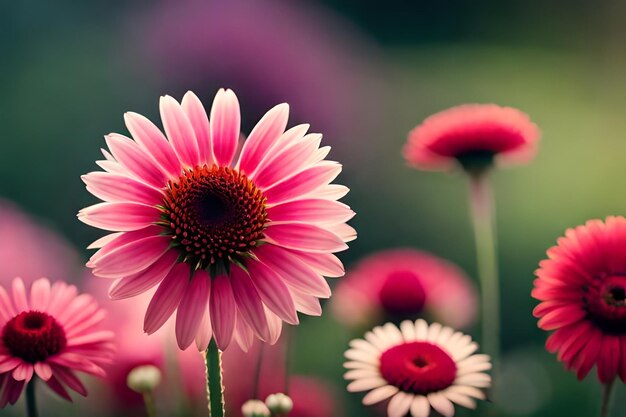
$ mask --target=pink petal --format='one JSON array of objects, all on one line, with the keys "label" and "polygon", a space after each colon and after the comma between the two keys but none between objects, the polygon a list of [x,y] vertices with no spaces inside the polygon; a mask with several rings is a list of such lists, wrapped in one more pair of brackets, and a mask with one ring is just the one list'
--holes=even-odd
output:
[{"label": "pink petal", "polygon": [[138,240],[125,245],[118,250],[106,255],[94,262],[94,275],[107,278],[117,278],[137,273],[147,268],[156,262],[168,249],[171,241],[170,237],[157,235]]},{"label": "pink petal", "polygon": [[23,362],[15,368],[12,373],[13,378],[18,381],[24,381],[29,382],[33,376],[34,368],[32,364]]},{"label": "pink petal", "polygon": [[271,225],[264,230],[266,241],[286,248],[310,252],[336,252],[344,250],[348,248],[341,238],[334,234],[320,227],[308,224],[292,223],[294,224]]},{"label": "pink petal", "polygon": [[210,303],[210,316],[213,333],[218,347],[223,350],[229,345],[232,339],[235,323],[236,308],[235,303],[235,299],[233,295],[233,289],[227,275],[220,275],[213,280],[211,288]]},{"label": "pink petal", "polygon": [[257,336],[263,340],[268,340],[270,336],[268,325],[264,312],[263,304],[257,291],[247,272],[238,267],[231,268],[231,281],[234,295],[240,315],[254,331]]},{"label": "pink petal", "polygon": [[262,301],[266,306],[282,319],[291,324],[298,324],[298,319],[295,307],[288,288],[284,283],[280,275],[269,267],[259,262],[250,262],[248,266],[250,277],[255,286]]},{"label": "pink petal", "polygon": [[225,166],[230,165],[235,154],[240,133],[240,116],[239,103],[236,96],[232,90],[228,90],[220,89],[217,94],[214,100],[211,111],[210,120],[211,140],[213,147],[213,152],[216,162],[221,166]]},{"label": "pink petal", "polygon": [[151,157],[142,150],[137,143],[126,137],[115,133],[108,135],[105,139],[107,144],[112,154],[118,162],[137,178],[157,188],[160,188],[166,185],[167,177],[163,172],[156,164]]},{"label": "pink petal", "polygon": [[244,352],[248,352],[252,345],[254,341],[254,333],[250,327],[247,324],[240,314],[239,314],[236,320],[235,331],[235,339],[237,343]]},{"label": "pink petal", "polygon": [[184,96],[182,102],[182,108],[190,122],[194,130],[198,145],[199,153],[199,163],[211,166],[214,162],[214,157],[212,151],[209,120],[205,110],[199,98],[192,92],[188,91]]},{"label": "pink petal", "polygon": [[620,362],[623,358],[621,360],[620,336],[606,335],[603,339],[601,351],[598,357],[597,372],[599,380],[604,384],[611,382],[615,377],[620,367]]},{"label": "pink petal", "polygon": [[199,328],[198,332],[196,336],[196,345],[199,351],[203,351],[207,350],[208,346],[213,335],[211,324],[209,305],[210,307],[210,290],[209,292],[209,297]]},{"label": "pink petal", "polygon": [[20,359],[13,357],[9,357],[9,358],[5,360],[0,362],[0,374],[2,374],[13,370],[17,367],[23,363],[24,362]]},{"label": "pink petal", "polygon": [[271,345],[275,344],[278,340],[282,332],[282,328],[283,322],[277,315],[272,312],[264,305],[265,316],[268,324],[269,333],[269,337],[266,341]]},{"label": "pink petal", "polygon": [[52,374],[52,370],[49,364],[48,364],[44,362],[38,362],[34,364],[34,370],[37,374],[42,380],[47,381],[51,378]]},{"label": "pink petal", "polygon": [[[153,225],[133,231],[108,234],[105,238],[100,239],[104,244],[102,248],[92,255],[87,265],[89,267],[93,267],[101,259],[117,251],[123,250],[124,246],[145,238],[156,236],[162,234],[162,228],[159,226],[151,226]],[[100,244],[101,242],[96,241],[95,243]]]},{"label": "pink petal", "polygon": [[104,172],[92,172],[81,177],[82,181],[87,185],[87,190],[100,199],[107,201],[130,202],[137,202],[148,205],[154,205],[162,201],[163,197],[162,192],[138,180],[122,175],[113,174]]},{"label": "pink petal", "polygon": [[173,313],[178,306],[188,286],[190,275],[190,271],[189,266],[185,263],[178,263],[170,272],[161,283],[151,300],[147,309],[144,322],[144,331],[149,334],[153,333],[161,327]]},{"label": "pink petal", "polygon": [[58,379],[53,376],[48,380],[47,379],[46,384],[56,393],[64,399],[68,401],[72,402],[72,400],[67,391],[63,386],[58,380]]},{"label": "pink petal", "polygon": [[288,250],[272,245],[263,245],[254,251],[254,253],[260,261],[278,273],[289,286],[298,290],[304,293],[318,297],[328,298],[331,294],[331,290],[326,281],[321,275],[312,269],[304,262],[299,258]]},{"label": "pink petal", "polygon": [[111,203],[107,202],[96,204],[81,210],[78,215],[79,220],[91,226],[110,231],[131,231],[143,228],[153,224],[158,221],[160,213],[157,208],[141,204],[131,203]]},{"label": "pink petal", "polygon": [[322,312],[322,309],[318,298],[298,291],[292,290],[291,292],[294,303],[297,310],[305,314],[313,316],[321,316]]},{"label": "pink petal", "polygon": [[126,233],[121,232],[117,232],[115,233],[111,233],[104,236],[98,239],[93,242],[88,246],[87,245],[87,249],[99,249],[107,245],[121,236],[125,234]]},{"label": "pink petal", "polygon": [[288,251],[294,254],[312,268],[322,275],[328,277],[340,277],[346,274],[342,263],[335,255],[328,253],[311,253],[294,250],[290,250]]},{"label": "pink petal", "polygon": [[176,263],[178,258],[178,253],[174,250],[169,250],[160,258],[149,267],[142,271],[130,276],[116,280],[109,289],[109,297],[115,300],[127,298],[135,296],[144,292],[151,288],[163,280],[171,270]]},{"label": "pink petal", "polygon": [[351,219],[355,213],[346,205],[336,201],[321,199],[303,199],[277,205],[268,209],[268,217],[273,223],[292,222],[323,224],[342,223]]},{"label": "pink petal", "polygon": [[54,366],[53,371],[54,375],[59,381],[78,393],[83,396],[87,396],[87,391],[85,387],[75,374],[71,370],[58,366]]},{"label": "pink petal", "polygon": [[239,169],[244,173],[249,174],[253,173],[263,158],[267,155],[268,151],[277,140],[283,133],[287,125],[289,113],[289,106],[285,103],[276,106],[266,113],[253,129],[244,144],[241,153],[239,161]]},{"label": "pink petal", "polygon": [[24,384],[25,386],[25,381],[17,381],[7,375],[4,388],[2,391],[2,398],[0,398],[0,408],[3,408],[7,403],[12,405],[16,403],[20,396],[23,390]]},{"label": "pink petal", "polygon": [[30,310],[29,305],[27,299],[27,295],[24,283],[21,278],[15,278],[12,282],[13,301],[16,309],[19,312],[27,311]]},{"label": "pink petal", "polygon": [[161,167],[162,171],[170,176],[175,177],[179,176],[181,172],[181,164],[173,149],[161,131],[150,120],[139,114],[131,112],[126,112],[124,117],[127,128],[135,140],[145,152],[151,155],[154,161]]},{"label": "pink petal", "polygon": [[182,351],[185,349],[193,342],[203,318],[206,308],[209,302],[211,278],[206,271],[202,270],[194,273],[191,281],[182,299],[177,311],[175,328],[178,345]]},{"label": "pink petal", "polygon": [[265,169],[270,165],[276,163],[276,157],[280,154],[282,154],[282,150],[290,147],[304,136],[310,127],[310,124],[302,124],[293,127],[284,132],[267,151],[267,153],[256,168],[254,172],[250,173],[249,177],[252,178],[259,172]]},{"label": "pink petal", "polygon": [[300,172],[291,177],[272,186],[265,190],[264,193],[267,198],[268,204],[273,205],[301,198],[328,184],[335,179],[342,169],[341,165],[331,161],[324,161],[324,162]]},{"label": "pink petal", "polygon": [[181,162],[188,167],[192,168],[198,165],[200,160],[198,144],[195,133],[189,120],[176,100],[170,96],[162,96],[160,102],[160,112],[165,131],[173,147]]},{"label": "pink petal", "polygon": [[[315,154],[319,146],[321,139],[321,135],[307,135],[303,139],[280,151],[271,156],[273,159],[272,163],[265,164],[263,168],[256,171],[252,178],[257,186],[263,189],[271,186],[293,175],[293,173],[301,171],[311,166],[311,155]],[[308,136],[314,136],[314,139],[308,138]]]},{"label": "pink petal", "polygon": [[47,309],[50,297],[50,282],[46,278],[42,278],[35,281],[31,286],[30,305],[33,310],[44,311]]},{"label": "pink petal", "polygon": [[12,318],[18,314],[13,305],[11,299],[4,288],[0,286],[0,322],[4,322],[8,321]]},{"label": "pink petal", "polygon": [[316,198],[332,200],[338,200],[344,197],[349,192],[349,188],[345,186],[337,184],[329,184],[317,190],[311,196],[312,198]]}]

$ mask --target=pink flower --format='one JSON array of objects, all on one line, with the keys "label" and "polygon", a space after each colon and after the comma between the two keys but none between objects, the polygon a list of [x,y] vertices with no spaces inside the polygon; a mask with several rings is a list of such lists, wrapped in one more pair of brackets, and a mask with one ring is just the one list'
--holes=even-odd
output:
[{"label": "pink flower", "polygon": [[408,142],[404,149],[404,156],[409,164],[419,169],[430,170],[448,170],[458,163],[466,170],[480,170],[491,165],[495,158],[497,162],[503,164],[524,163],[530,161],[534,156],[540,135],[538,127],[530,120],[528,116],[515,108],[498,106],[494,104],[467,104],[448,109],[431,116],[409,133]]},{"label": "pink flower", "polygon": [[331,306],[336,317],[342,322],[349,325],[367,325],[384,321],[388,319],[416,318],[420,316],[427,316],[448,325],[458,328],[466,327],[473,323],[476,316],[477,298],[473,284],[459,268],[448,262],[425,252],[412,249],[392,249],[378,252],[360,261],[337,285]]},{"label": "pink flower", "polygon": [[9,285],[14,276],[20,276],[28,286],[35,280],[44,276],[54,279],[59,279],[74,275],[76,268],[79,264],[79,255],[72,246],[59,235],[39,224],[11,202],[0,199],[0,284]]},{"label": "pink flower", "polygon": [[626,382],[626,219],[621,217],[607,217],[606,222],[591,220],[584,225],[566,231],[565,236],[558,239],[557,245],[547,250],[548,258],[540,263],[532,296],[541,302],[534,310],[534,315],[539,318],[538,326],[544,330],[555,332],[547,339],[546,348],[552,353],[557,352],[557,357],[567,368],[575,371],[579,379],[583,379],[596,364],[599,381],[607,384],[617,375]]},{"label": "pink flower", "polygon": [[107,376],[103,379],[112,395],[105,397],[106,407],[117,411],[128,410],[135,406],[143,407],[143,397],[129,388],[126,383],[128,375],[134,368],[144,365],[155,365],[163,375],[162,383],[156,388],[155,395],[163,400],[159,401],[159,407],[174,413],[174,408],[179,405],[176,399],[184,394],[191,400],[206,403],[206,387],[203,357],[194,348],[183,351],[174,348],[176,343],[174,336],[171,332],[173,328],[173,320],[169,320],[162,329],[150,336],[140,331],[146,309],[154,291],[148,291],[130,299],[110,300],[107,294],[108,281],[100,279],[91,279],[86,283],[89,291],[109,313],[105,321],[106,326],[114,331],[117,350],[115,361],[106,367]]},{"label": "pink flower", "polygon": [[125,114],[126,124],[134,140],[118,134],[107,135],[106,140],[111,153],[104,151],[106,160],[98,163],[107,172],[93,172],[83,177],[89,191],[106,202],[82,209],[78,217],[89,225],[115,232],[95,242],[91,247],[100,249],[87,263],[97,276],[115,279],[109,294],[114,298],[132,297],[158,285],[145,315],[144,330],[150,334],[159,329],[176,310],[176,335],[180,349],[187,348],[195,339],[198,350],[205,350],[212,336],[222,350],[234,339],[246,349],[255,336],[272,344],[280,336],[282,321],[298,324],[297,311],[314,315],[322,314],[318,298],[330,297],[330,290],[323,276],[343,275],[342,264],[332,253],[347,249],[346,242],[355,238],[355,230],[345,223],[355,214],[347,206],[336,201],[347,193],[347,187],[330,184],[341,171],[341,164],[325,160],[329,147],[319,148],[321,134],[306,134],[309,125],[299,125],[285,131],[289,109],[286,104],[277,105],[267,113],[252,131],[237,157],[240,132],[239,102],[233,91],[221,89],[216,95],[209,119],[198,98],[189,91],[180,103],[168,96],[161,98],[160,109],[167,138],[147,119],[135,113]]},{"label": "pink flower", "polygon": [[113,354],[112,332],[99,330],[98,326],[105,317],[105,312],[100,308],[92,297],[86,294],[78,295],[76,287],[58,281],[51,286],[47,279],[41,278],[32,284],[29,297],[23,281],[19,278],[14,278],[12,285],[11,297],[4,288],[0,286],[0,327],[2,331],[0,341],[0,407],[4,407],[7,403],[14,404],[18,399],[25,384],[29,382],[35,374],[45,381],[48,386],[60,396],[71,401],[67,387],[86,397],[86,389],[74,373],[80,371],[99,376],[105,376],[101,365],[111,362]]}]

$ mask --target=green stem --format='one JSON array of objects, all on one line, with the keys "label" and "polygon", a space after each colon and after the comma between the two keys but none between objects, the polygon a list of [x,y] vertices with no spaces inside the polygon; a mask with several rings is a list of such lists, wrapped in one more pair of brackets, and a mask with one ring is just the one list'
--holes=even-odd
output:
[{"label": "green stem", "polygon": [[497,245],[495,229],[494,206],[491,183],[487,171],[476,174],[470,175],[470,196],[474,229],[478,272],[481,290],[481,307],[482,313],[481,326],[482,350],[491,356],[494,369],[492,374],[495,381],[500,357],[500,297],[497,258]]},{"label": "green stem", "polygon": [[153,394],[150,390],[149,392],[145,392],[143,393],[143,397],[147,415],[149,417],[157,417],[157,415],[155,403]]},{"label": "green stem", "polygon": [[264,353],[265,343],[261,343],[260,346],[255,369],[253,389],[252,399],[258,399],[261,373],[262,366]]},{"label": "green stem", "polygon": [[207,349],[205,363],[206,367],[207,387],[207,392],[209,408],[209,417],[224,417],[225,413],[224,392],[224,387],[222,381],[222,365],[221,352],[218,348],[214,339],[212,339]]},{"label": "green stem", "polygon": [[600,414],[600,417],[609,417],[609,408],[611,396],[613,390],[615,379],[614,379],[604,385],[602,402]]},{"label": "green stem", "polygon": [[38,417],[38,413],[36,403],[35,391],[36,377],[33,377],[27,385],[26,390],[26,401],[27,417]]}]

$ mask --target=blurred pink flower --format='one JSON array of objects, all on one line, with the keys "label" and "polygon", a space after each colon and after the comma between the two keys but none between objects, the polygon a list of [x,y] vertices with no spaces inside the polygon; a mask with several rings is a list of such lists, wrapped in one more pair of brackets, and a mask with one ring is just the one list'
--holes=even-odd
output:
[{"label": "blurred pink flower", "polygon": [[337,319],[345,324],[353,326],[366,326],[393,319],[415,318],[424,316],[455,328],[464,328],[474,323],[477,311],[477,297],[474,285],[459,268],[449,262],[428,253],[408,248],[381,251],[362,259],[337,284],[331,304],[332,310]]},{"label": "blurred pink flower", "polygon": [[131,299],[112,300],[107,296],[108,280],[95,278],[89,273],[85,280],[87,286],[109,312],[105,324],[115,331],[115,339],[118,349],[115,362],[107,367],[107,376],[104,380],[111,395],[106,396],[106,407],[113,410],[131,410],[143,407],[143,397],[126,385],[128,373],[138,366],[150,364],[159,368],[163,376],[162,382],[156,389],[157,407],[173,413],[184,403],[195,404],[200,408],[206,403],[205,375],[203,358],[196,349],[179,350],[172,332],[174,324],[170,319],[161,330],[150,336],[143,332],[143,319],[145,310],[151,299],[152,292],[145,293]]},{"label": "blurred pink flower", "polygon": [[112,362],[114,350],[112,332],[101,329],[101,325],[106,314],[89,294],[78,294],[76,287],[57,280],[52,286],[46,277],[36,280],[28,291],[21,278],[14,278],[9,293],[0,285],[0,408],[16,402],[25,386],[34,376],[38,376],[55,392],[66,400],[71,401],[67,388],[86,396],[88,391],[74,373],[78,371],[103,377],[106,373],[101,366]]},{"label": "blurred pink flower", "polygon": [[[242,405],[253,397],[255,372],[262,343],[256,341],[247,353],[236,347],[224,352],[224,374],[225,396],[228,415],[240,417]],[[292,375],[289,380],[289,388],[288,395],[293,400],[294,406],[293,410],[289,413],[289,417],[325,417],[342,415],[341,407],[333,394],[333,390],[328,383],[318,378],[310,376]],[[263,348],[263,358],[258,389],[258,399],[265,400],[268,395],[279,392],[285,392],[285,369],[284,348],[280,342],[275,345],[265,344]]]},{"label": "blurred pink flower", "polygon": [[535,154],[540,135],[539,129],[526,114],[514,108],[500,106],[493,104],[466,104],[442,111],[431,116],[409,133],[408,142],[404,149],[404,156],[408,163],[416,168],[428,170],[448,170],[458,162],[467,170],[482,169],[492,164],[495,158],[496,162],[504,164],[525,163],[531,160]]},{"label": "blurred pink flower", "polygon": [[[377,65],[373,45],[348,22],[315,2],[296,2],[273,0],[248,1],[244,0],[184,0],[180,1],[161,1],[156,7],[144,8],[130,19],[130,38],[138,40],[132,52],[134,57],[143,56],[149,63],[151,70],[160,70],[165,89],[211,91],[222,86],[248,92],[243,104],[249,114],[258,115],[276,102],[289,102],[293,107],[295,121],[309,122],[328,137],[333,145],[350,150],[352,157],[358,149],[341,145],[347,139],[360,137],[361,132],[371,131],[373,120],[362,115],[372,113],[378,90],[375,74]],[[252,120],[244,120],[244,125]]]},{"label": "blurred pink flower", "polygon": [[38,278],[47,277],[51,279],[72,280],[80,263],[79,255],[67,241],[51,230],[39,224],[11,202],[0,199],[0,283],[9,284],[14,277],[21,277],[24,281],[28,285]]}]

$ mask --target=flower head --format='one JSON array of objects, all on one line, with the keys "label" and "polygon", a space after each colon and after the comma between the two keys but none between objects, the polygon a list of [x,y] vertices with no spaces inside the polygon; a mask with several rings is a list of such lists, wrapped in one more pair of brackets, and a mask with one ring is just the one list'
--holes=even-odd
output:
[{"label": "flower head", "polygon": [[351,326],[376,324],[389,320],[423,317],[427,317],[455,328],[462,328],[472,324],[476,316],[477,300],[475,288],[467,276],[457,266],[428,253],[409,248],[380,251],[361,260],[337,285],[331,306],[336,317],[343,323]]},{"label": "flower head", "polygon": [[98,325],[104,318],[105,314],[90,295],[83,294],[78,296],[76,287],[58,281],[51,286],[47,279],[41,278],[32,284],[29,295],[22,280],[16,277],[12,282],[11,295],[1,286],[0,289],[0,407],[16,403],[24,387],[35,375],[45,381],[48,386],[60,396],[71,401],[67,387],[84,396],[88,393],[74,372],[78,371],[100,376],[105,376],[101,365],[111,362],[113,353],[112,332],[98,330]]},{"label": "flower head", "polygon": [[89,191],[106,202],[82,209],[78,217],[89,225],[115,232],[95,242],[91,247],[100,249],[88,262],[96,276],[115,279],[109,294],[114,298],[131,297],[159,285],[146,312],[144,330],[151,335],[176,311],[176,335],[180,349],[188,347],[195,339],[198,349],[205,350],[212,336],[222,350],[234,339],[246,349],[254,336],[273,344],[280,334],[282,321],[298,324],[297,311],[317,315],[321,314],[318,298],[331,296],[324,276],[343,275],[342,264],[332,253],[347,249],[346,243],[355,237],[355,231],[345,223],[355,214],[347,206],[336,201],[349,191],[346,187],[330,184],[341,171],[341,164],[325,160],[329,147],[319,147],[321,134],[307,134],[308,125],[299,125],[285,131],[289,109],[286,104],[277,105],[265,115],[252,131],[239,152],[240,117],[238,100],[232,90],[220,90],[216,95],[209,118],[198,98],[191,92],[187,93],[180,104],[171,97],[163,97],[159,105],[166,136],[152,123],[138,114],[126,113],[125,122],[134,140],[118,134],[108,135],[106,139],[110,152],[104,151],[106,160],[98,163],[106,172],[93,172],[83,177]]},{"label": "flower head", "polygon": [[493,104],[467,104],[448,109],[432,115],[409,133],[408,142],[404,149],[404,156],[408,163],[416,168],[428,170],[448,170],[458,163],[468,172],[479,172],[491,166],[494,161],[504,164],[528,162],[534,155],[541,132],[525,113],[510,107],[503,107]]},{"label": "flower head", "polygon": [[590,219],[585,225],[566,230],[565,236],[558,239],[557,245],[548,250],[548,258],[540,263],[532,296],[541,302],[534,310],[534,315],[539,318],[538,326],[544,330],[555,332],[547,339],[546,348],[551,352],[557,352],[557,357],[567,368],[575,371],[579,379],[583,379],[596,364],[599,381],[608,383],[618,376],[626,382],[626,219],[622,217],[608,217],[605,222]]},{"label": "flower head", "polygon": [[420,319],[414,322],[406,321],[402,322],[399,328],[390,323],[375,328],[366,334],[364,339],[355,339],[350,344],[351,348],[344,354],[348,360],[344,365],[348,370],[344,377],[351,381],[347,388],[350,392],[369,391],[363,399],[363,404],[370,405],[390,398],[388,405],[388,417],[403,417],[409,413],[414,417],[428,417],[431,407],[440,414],[447,417],[454,416],[454,403],[470,408],[476,408],[475,399],[485,399],[485,394],[479,389],[490,387],[491,377],[483,372],[491,368],[489,357],[483,354],[472,354],[479,348],[470,337],[438,323],[434,323],[429,326],[424,320]]}]

